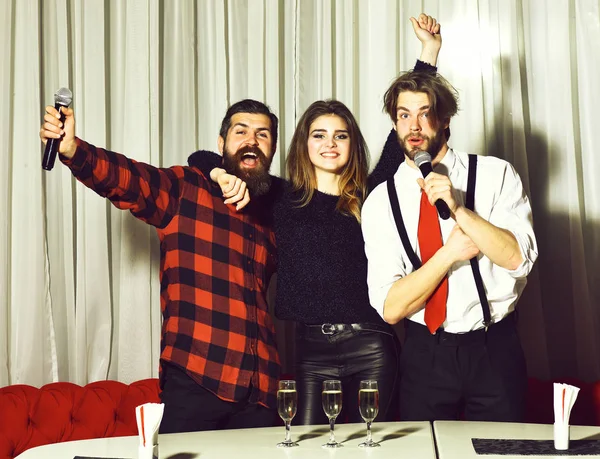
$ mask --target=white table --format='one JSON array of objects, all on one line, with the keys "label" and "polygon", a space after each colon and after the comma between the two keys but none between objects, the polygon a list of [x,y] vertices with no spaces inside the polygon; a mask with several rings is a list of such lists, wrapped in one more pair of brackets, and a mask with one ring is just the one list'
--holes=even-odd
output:
[{"label": "white table", "polygon": [[[358,444],[366,438],[366,424],[340,424],[335,427],[336,439],[344,444],[343,448],[333,450],[320,447],[329,439],[329,426],[292,426],[292,439],[298,442],[300,446],[292,448],[278,448],[274,446],[285,437],[284,427],[213,431],[159,435],[159,453],[161,459],[166,459],[179,453],[181,458],[217,459],[241,457],[245,459],[296,458],[331,458],[333,453],[338,459],[367,458],[385,458],[436,459],[432,431],[429,422],[405,422],[379,423],[375,422],[372,428],[374,441],[380,442],[381,447],[368,449],[359,448]],[[82,456],[120,458],[137,458],[138,436],[97,439],[59,443],[32,448],[19,455],[17,459],[60,458],[71,459],[77,455]]]},{"label": "white table", "polygon": [[[531,424],[513,423],[458,421],[434,421],[434,434],[440,459],[532,459],[536,458],[543,459],[550,459],[556,457],[564,458],[569,456],[556,456],[490,455],[477,455],[471,442],[472,438],[511,439],[553,440],[553,425],[545,424]],[[571,440],[590,439],[600,439],[600,427],[590,426],[571,426]],[[600,458],[600,456],[571,456],[583,459]]]}]

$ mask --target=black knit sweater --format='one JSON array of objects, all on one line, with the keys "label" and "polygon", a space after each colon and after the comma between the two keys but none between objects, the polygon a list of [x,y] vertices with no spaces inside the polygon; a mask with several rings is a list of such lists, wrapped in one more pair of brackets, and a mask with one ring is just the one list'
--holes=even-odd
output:
[{"label": "black knit sweater", "polygon": [[[315,191],[312,200],[304,207],[297,207],[298,194],[291,191],[290,184],[285,184],[284,191],[275,201],[274,214],[274,227],[278,249],[278,271],[275,313],[278,318],[300,322],[305,324],[383,322],[378,313],[370,306],[367,285],[367,261],[364,249],[364,242],[360,225],[354,217],[343,215],[335,209],[339,197]],[[394,174],[403,159],[394,129],[389,134],[379,162],[369,178],[369,190],[373,188]]]},{"label": "black knit sweater", "polygon": [[274,214],[275,233],[278,249],[278,268],[275,313],[278,318],[309,324],[336,323],[381,322],[379,315],[369,304],[367,285],[367,262],[360,225],[354,217],[341,215],[336,209],[338,197],[316,191],[308,205],[299,208],[294,201],[298,198],[288,187],[276,202]]}]

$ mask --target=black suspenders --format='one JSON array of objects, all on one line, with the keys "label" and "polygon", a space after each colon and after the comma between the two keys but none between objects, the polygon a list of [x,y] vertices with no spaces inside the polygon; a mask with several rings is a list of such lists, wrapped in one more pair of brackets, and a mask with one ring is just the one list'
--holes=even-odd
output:
[{"label": "black suspenders", "polygon": [[[483,323],[486,329],[491,325],[491,318],[489,304],[486,295],[485,289],[480,272],[477,255],[470,260],[470,262],[481,305],[483,314]],[[476,177],[477,155],[473,154],[469,154],[469,165],[466,200],[466,208],[474,212],[474,198],[476,182]]]},{"label": "black suspenders", "polygon": [[[387,187],[392,211],[399,235],[405,250],[415,270],[421,267],[421,262],[410,243],[403,220],[395,187],[394,179],[392,175],[387,181]],[[477,257],[473,257],[470,262],[482,309],[483,315],[483,323],[486,328],[491,324],[491,318],[489,306],[479,268]],[[466,208],[472,211],[474,210],[474,199],[476,180],[476,175],[477,155],[470,154],[466,199]]]},{"label": "black suspenders", "polygon": [[393,176],[387,180],[387,187],[391,206],[397,229],[406,252],[415,270],[419,269],[422,265],[420,260],[413,249],[408,238],[408,237],[401,213]]}]

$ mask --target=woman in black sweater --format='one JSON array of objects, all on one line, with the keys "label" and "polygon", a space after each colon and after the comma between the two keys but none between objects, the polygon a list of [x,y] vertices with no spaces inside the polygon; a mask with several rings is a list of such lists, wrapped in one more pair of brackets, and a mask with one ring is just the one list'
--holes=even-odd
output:
[{"label": "woman in black sweater", "polygon": [[[321,403],[322,381],[336,378],[342,381],[343,397],[341,418],[355,423],[361,421],[357,401],[360,380],[378,380],[380,399],[380,420],[390,419],[394,413],[400,345],[392,327],[385,323],[369,302],[367,284],[367,264],[360,224],[360,208],[367,191],[367,147],[353,115],[343,103],[333,100],[314,102],[304,113],[299,121],[289,149],[287,164],[289,180],[274,206],[274,225],[278,251],[278,271],[275,310],[277,318],[296,322],[296,347],[295,374],[299,396],[298,411],[295,422],[299,424],[318,424],[327,422]],[[396,163],[389,161],[389,170],[382,170],[382,179],[394,173],[402,156],[397,154]]]}]

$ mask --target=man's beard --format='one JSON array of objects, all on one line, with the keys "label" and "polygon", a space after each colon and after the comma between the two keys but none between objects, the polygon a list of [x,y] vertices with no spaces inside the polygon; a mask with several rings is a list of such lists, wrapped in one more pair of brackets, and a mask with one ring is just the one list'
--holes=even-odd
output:
[{"label": "man's beard", "polygon": [[[415,155],[420,151],[427,151],[430,155],[432,160],[437,157],[446,140],[444,130],[440,130],[436,132],[435,137],[431,138],[421,134],[408,134],[402,140],[398,135],[398,141],[400,145],[400,149],[409,159],[414,161]],[[423,144],[426,144],[427,150],[417,147],[409,149],[407,147],[409,137],[410,138],[419,138],[424,140]]]},{"label": "man's beard", "polygon": [[[252,198],[264,195],[269,191],[271,183],[271,177],[268,172],[272,161],[257,147],[248,146],[242,148],[235,153],[230,153],[226,147],[224,147],[223,154],[223,166],[227,173],[234,175],[245,182]],[[242,164],[242,159],[245,153],[255,153],[257,164],[255,168],[245,168]]]}]

